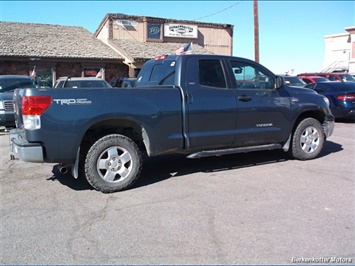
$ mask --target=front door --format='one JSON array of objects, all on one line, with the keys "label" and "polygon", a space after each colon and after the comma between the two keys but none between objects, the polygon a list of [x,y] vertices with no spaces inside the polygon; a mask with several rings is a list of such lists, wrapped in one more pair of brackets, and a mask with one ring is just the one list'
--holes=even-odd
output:
[{"label": "front door", "polygon": [[265,144],[278,143],[287,140],[290,130],[289,126],[290,102],[289,96],[286,91],[282,90],[274,89],[274,76],[268,71],[259,65],[252,62],[234,59],[231,59],[228,65],[235,80],[234,90],[236,95],[238,114],[236,129],[236,137],[233,145],[238,147]]}]

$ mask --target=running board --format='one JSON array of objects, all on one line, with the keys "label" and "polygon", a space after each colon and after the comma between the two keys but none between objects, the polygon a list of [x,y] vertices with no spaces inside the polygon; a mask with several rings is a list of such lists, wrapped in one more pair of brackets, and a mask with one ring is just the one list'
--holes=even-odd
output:
[{"label": "running board", "polygon": [[198,158],[212,156],[219,156],[229,154],[239,153],[243,153],[257,151],[270,150],[277,149],[281,149],[283,145],[277,144],[270,144],[266,145],[261,145],[257,146],[245,147],[226,149],[212,150],[199,152],[188,155],[187,158],[193,159]]}]

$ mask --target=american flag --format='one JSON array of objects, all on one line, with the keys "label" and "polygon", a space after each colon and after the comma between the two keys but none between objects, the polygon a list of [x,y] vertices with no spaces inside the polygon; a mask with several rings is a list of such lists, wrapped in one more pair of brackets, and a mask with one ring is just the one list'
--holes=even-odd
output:
[{"label": "american flag", "polygon": [[105,71],[102,67],[98,73],[97,72],[96,78],[103,78],[104,71]]},{"label": "american flag", "polygon": [[179,48],[175,51],[176,55],[188,54],[192,54],[193,43],[192,42],[190,43],[184,44],[183,46]]},{"label": "american flag", "polygon": [[34,66],[33,70],[30,75],[31,78],[34,79],[36,78],[36,66]]}]

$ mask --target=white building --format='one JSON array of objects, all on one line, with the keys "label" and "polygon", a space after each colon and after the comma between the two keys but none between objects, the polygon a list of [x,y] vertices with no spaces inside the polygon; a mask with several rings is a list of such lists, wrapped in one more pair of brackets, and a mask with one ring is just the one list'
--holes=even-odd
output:
[{"label": "white building", "polygon": [[324,37],[325,41],[325,53],[324,68],[322,72],[344,72],[355,73],[355,26],[345,28],[346,33],[330,35]]}]

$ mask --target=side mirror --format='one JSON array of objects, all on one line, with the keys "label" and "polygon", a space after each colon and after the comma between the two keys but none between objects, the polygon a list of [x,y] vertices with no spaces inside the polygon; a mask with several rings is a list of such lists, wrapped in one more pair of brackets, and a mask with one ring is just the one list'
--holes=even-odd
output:
[{"label": "side mirror", "polygon": [[239,68],[234,69],[234,74],[241,74],[242,72],[242,68],[237,67]]},{"label": "side mirror", "polygon": [[285,81],[283,77],[277,76],[276,75],[275,84],[275,89],[278,89],[285,85]]}]

